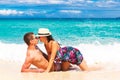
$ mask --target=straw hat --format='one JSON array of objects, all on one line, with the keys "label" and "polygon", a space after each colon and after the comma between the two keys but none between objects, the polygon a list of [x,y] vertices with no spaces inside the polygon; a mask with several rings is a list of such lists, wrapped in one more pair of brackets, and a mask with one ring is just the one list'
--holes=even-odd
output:
[{"label": "straw hat", "polygon": [[39,37],[40,36],[47,36],[51,35],[51,31],[50,33],[49,29],[45,28],[39,28],[38,33],[38,35],[35,35]]}]

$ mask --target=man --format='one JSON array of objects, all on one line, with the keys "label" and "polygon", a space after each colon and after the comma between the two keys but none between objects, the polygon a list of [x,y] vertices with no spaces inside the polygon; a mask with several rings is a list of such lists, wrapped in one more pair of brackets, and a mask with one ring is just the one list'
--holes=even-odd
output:
[{"label": "man", "polygon": [[[47,59],[45,59],[45,58],[42,51],[36,46],[38,44],[38,40],[35,36],[34,33],[30,32],[28,34],[27,32],[24,36],[24,40],[25,42],[28,46],[26,56],[26,58],[21,70],[21,72],[43,72],[47,69],[48,63]],[[37,68],[34,69],[30,68],[31,64],[37,67]]]}]

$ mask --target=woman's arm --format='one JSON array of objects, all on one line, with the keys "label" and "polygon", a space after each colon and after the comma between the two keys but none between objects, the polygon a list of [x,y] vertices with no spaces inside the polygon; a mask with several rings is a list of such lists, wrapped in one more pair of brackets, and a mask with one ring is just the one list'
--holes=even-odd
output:
[{"label": "woman's arm", "polygon": [[54,59],[55,59],[56,53],[58,50],[59,46],[57,42],[53,41],[51,45],[51,55],[48,66],[46,72],[49,72],[51,69],[52,68]]}]

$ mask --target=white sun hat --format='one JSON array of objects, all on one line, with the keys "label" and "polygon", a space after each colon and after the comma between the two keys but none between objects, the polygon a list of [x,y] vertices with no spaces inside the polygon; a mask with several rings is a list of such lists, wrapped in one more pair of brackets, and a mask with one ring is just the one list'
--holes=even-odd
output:
[{"label": "white sun hat", "polygon": [[50,33],[49,29],[45,28],[39,28],[38,33],[36,36],[38,37],[43,36],[47,36],[51,35],[51,31]]}]

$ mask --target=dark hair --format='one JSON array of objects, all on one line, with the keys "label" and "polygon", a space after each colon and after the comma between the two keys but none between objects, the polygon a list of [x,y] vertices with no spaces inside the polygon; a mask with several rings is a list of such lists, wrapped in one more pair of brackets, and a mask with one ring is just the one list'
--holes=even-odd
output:
[{"label": "dark hair", "polygon": [[34,37],[31,35],[35,34],[33,32],[29,32],[25,34],[24,37],[24,41],[28,46],[30,44],[30,40]]},{"label": "dark hair", "polygon": [[48,42],[52,40],[54,40],[52,36],[53,35],[51,35],[47,36],[47,38]]}]

